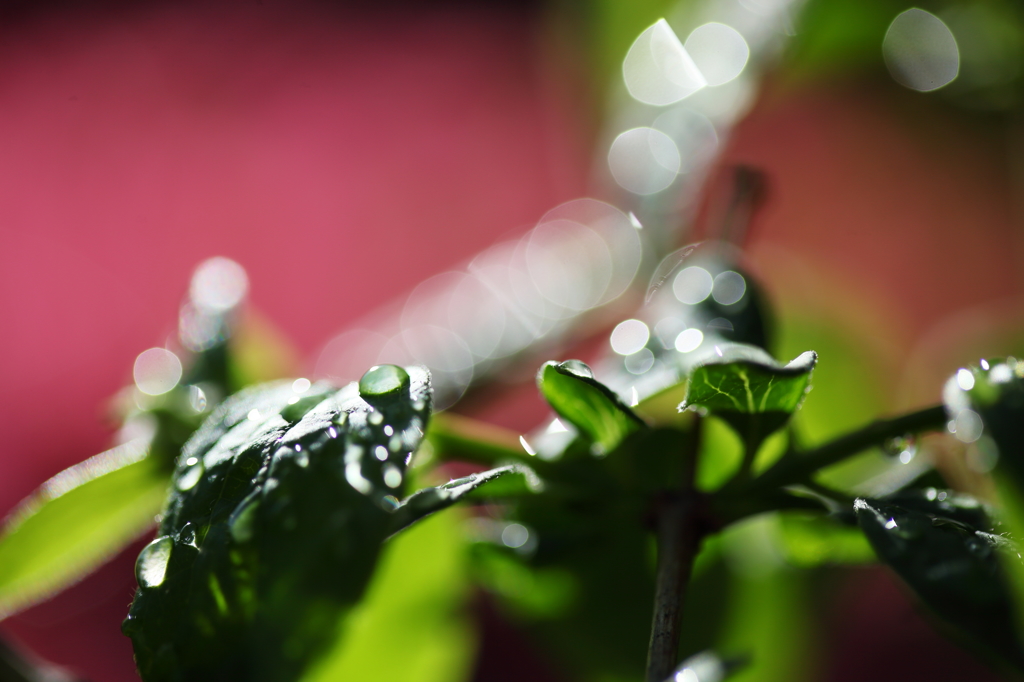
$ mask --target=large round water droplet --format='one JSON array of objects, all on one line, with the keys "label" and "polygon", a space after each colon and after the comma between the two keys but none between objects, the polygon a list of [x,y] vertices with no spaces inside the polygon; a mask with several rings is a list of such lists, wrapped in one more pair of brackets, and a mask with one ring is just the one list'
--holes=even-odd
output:
[{"label": "large round water droplet", "polygon": [[594,375],[592,370],[589,365],[580,360],[573,359],[562,362],[559,367],[577,376],[585,378],[593,379]]},{"label": "large round water droplet", "polygon": [[141,588],[155,588],[160,586],[164,581],[174,541],[168,536],[164,536],[153,541],[142,550],[136,562],[136,577]]},{"label": "large round water droplet", "polygon": [[394,365],[380,365],[373,367],[364,374],[359,382],[359,393],[364,399],[369,400],[373,398],[391,395],[408,388],[410,381],[408,373],[401,367]]}]

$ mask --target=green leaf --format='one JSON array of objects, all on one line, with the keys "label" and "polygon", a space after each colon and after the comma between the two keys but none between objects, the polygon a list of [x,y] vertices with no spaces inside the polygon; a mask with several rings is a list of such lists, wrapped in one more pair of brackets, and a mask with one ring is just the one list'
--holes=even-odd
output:
[{"label": "green leaf", "polygon": [[761,349],[751,346],[731,344],[715,347],[692,372],[686,396],[679,409],[703,409],[723,419],[732,426],[748,445],[748,450],[754,451],[766,437],[784,425],[798,408],[809,388],[810,376],[818,357],[813,351],[805,352],[786,365],[777,362]]},{"label": "green leaf", "polygon": [[406,464],[422,439],[430,409],[429,377],[424,369],[385,366],[371,368],[362,379],[339,390],[326,384],[276,383],[243,391],[220,405],[182,449],[158,538],[141,552],[136,569],[140,587],[122,630],[132,638],[140,673],[145,681],[244,679],[263,682],[294,679],[334,641],[341,618],[359,601],[370,579],[404,487]]},{"label": "green leaf", "polygon": [[589,366],[577,360],[570,360],[562,363],[548,362],[542,366],[537,379],[540,390],[554,410],[594,443],[601,453],[607,453],[616,447],[625,437],[646,424],[615,393],[595,379]]},{"label": "green leaf", "polygon": [[780,546],[788,562],[799,567],[813,567],[821,565],[863,564],[875,562],[875,554],[862,531],[857,527],[844,524],[826,515],[791,512],[779,514],[779,532]]},{"label": "green leaf", "polygon": [[154,458],[147,457],[147,446],[143,440],[136,440],[103,453],[58,474],[22,503],[6,521],[0,537],[0,619],[48,597],[82,578],[152,526],[166,494],[168,475]]},{"label": "green leaf", "polygon": [[397,533],[434,512],[450,507],[479,489],[507,475],[516,475],[525,480],[525,474],[522,468],[513,466],[504,467],[463,477],[438,486],[421,489],[402,501],[394,512],[392,518],[393,532]]},{"label": "green leaf", "polygon": [[1009,586],[999,558],[1002,553],[1020,561],[1016,548],[1006,539],[964,522],[958,509],[950,512],[937,498],[929,505],[919,499],[913,502],[914,509],[883,501],[858,499],[854,506],[859,524],[881,560],[893,568],[931,610],[959,631],[960,635],[980,650],[999,657],[1020,670],[1024,667],[1024,654],[1017,636]]},{"label": "green leaf", "polygon": [[325,655],[303,678],[304,682],[334,682],[340,680],[414,680],[418,682],[457,682],[468,677],[474,653],[474,636],[465,609],[467,579],[466,548],[460,526],[463,520],[456,513],[431,517],[389,540],[385,545],[380,562],[364,598],[348,618],[342,635]]}]

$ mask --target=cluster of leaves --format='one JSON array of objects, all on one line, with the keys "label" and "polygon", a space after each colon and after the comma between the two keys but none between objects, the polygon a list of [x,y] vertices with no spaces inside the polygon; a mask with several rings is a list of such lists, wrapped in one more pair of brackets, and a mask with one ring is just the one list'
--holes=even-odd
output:
[{"label": "cluster of leaves", "polygon": [[[688,655],[717,643],[723,607],[713,565],[721,560],[719,538],[753,517],[774,514],[785,521],[787,537],[818,545],[818,555],[862,561],[868,544],[963,641],[1011,669],[1024,670],[1016,605],[1024,594],[1024,567],[1005,531],[1024,517],[1011,503],[1005,513],[925,479],[875,500],[821,486],[818,471],[897,436],[947,428],[995,453],[1011,500],[1024,485],[1021,426],[1024,420],[1024,363],[1009,359],[962,371],[950,381],[943,405],[875,423],[810,450],[800,450],[790,435],[790,422],[809,390],[817,355],[809,351],[782,365],[767,352],[769,319],[756,284],[747,276],[742,299],[726,306],[709,299],[674,310],[684,327],[705,329],[700,349],[684,352],[651,338],[652,363],[642,372],[625,372],[608,363],[604,383],[581,361],[548,362],[538,372],[538,387],[558,417],[521,447],[517,439],[451,414],[431,417],[429,375],[420,367],[374,366],[360,380],[342,388],[301,380],[247,387],[215,407],[196,408],[194,386],[225,395],[233,390],[223,363],[225,343],[201,351],[183,385],[141,409],[157,423],[153,434],[76,467],[51,481],[7,521],[0,542],[0,615],[16,611],[65,586],[144,531],[162,508],[158,537],[143,550],[136,565],[139,589],[123,628],[133,641],[139,670],[144,680],[250,679],[271,681],[326,678],[345,670],[358,647],[338,650],[335,641],[372,641],[374,616],[368,605],[395,599],[416,555],[444,545],[438,535],[416,535],[420,520],[462,500],[483,506],[474,523],[473,574],[566,663],[588,679],[640,680],[648,647],[656,574],[651,542],[668,507],[683,500],[692,561],[702,544],[688,616],[699,613],[702,626],[669,633]],[[675,672],[700,680],[721,679],[737,667],[707,652],[686,659]],[[488,469],[444,484],[416,488],[430,466],[457,459]],[[734,266],[708,261],[711,271]],[[634,400],[622,397],[631,381]]]}]

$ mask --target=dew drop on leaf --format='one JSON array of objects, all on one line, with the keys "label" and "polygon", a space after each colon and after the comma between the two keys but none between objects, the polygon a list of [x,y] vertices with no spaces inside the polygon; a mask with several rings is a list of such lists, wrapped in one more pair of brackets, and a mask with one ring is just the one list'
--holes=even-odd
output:
[{"label": "dew drop on leaf", "polygon": [[403,368],[393,365],[380,365],[373,367],[364,374],[359,382],[359,392],[362,397],[367,400],[396,393],[404,387],[409,387],[410,379],[408,374]]},{"label": "dew drop on leaf", "polygon": [[573,359],[562,362],[559,367],[577,376],[585,378],[593,379],[594,375],[591,367],[582,361]]},{"label": "dew drop on leaf", "polygon": [[142,550],[136,563],[136,577],[141,588],[155,588],[160,586],[164,580],[174,541],[168,536],[163,536],[153,541]]}]

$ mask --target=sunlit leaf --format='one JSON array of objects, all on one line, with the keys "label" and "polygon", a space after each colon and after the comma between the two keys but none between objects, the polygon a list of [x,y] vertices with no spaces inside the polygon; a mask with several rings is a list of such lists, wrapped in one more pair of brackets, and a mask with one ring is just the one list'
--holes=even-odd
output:
[{"label": "sunlit leaf", "polygon": [[0,619],[47,597],[82,578],[153,525],[167,490],[168,474],[154,458],[148,458],[145,440],[136,440],[96,456],[59,474],[45,483],[35,494],[23,502],[5,522],[0,539]]},{"label": "sunlit leaf", "polygon": [[999,657],[1020,670],[1024,664],[1024,653],[1017,637],[1010,590],[1000,560],[1000,554],[1007,554],[1019,561],[1018,550],[1005,538],[975,527],[956,518],[960,514],[947,512],[937,499],[930,507],[918,500],[912,509],[882,501],[858,499],[855,504],[858,522],[880,559],[893,568],[931,610],[955,628],[963,638],[979,649]]},{"label": "sunlit leaf", "polygon": [[423,368],[374,367],[358,382],[339,389],[323,384],[281,382],[247,390],[224,402],[186,444],[179,459],[172,490],[157,539],[141,552],[136,571],[140,586],[123,629],[132,638],[139,670],[145,681],[247,679],[255,682],[293,679],[334,641],[340,618],[359,601],[372,574],[383,540],[390,534],[392,513],[403,493],[406,463],[422,438],[430,408],[429,376]]},{"label": "sunlit leaf", "polygon": [[644,422],[611,390],[594,379],[592,372],[588,366],[577,360],[570,360],[562,363],[548,362],[541,369],[538,375],[538,384],[544,397],[559,415],[574,426],[604,452],[610,451],[630,433],[644,426]]},{"label": "sunlit leaf", "polygon": [[875,554],[860,527],[847,525],[822,514],[796,513],[781,513],[779,517],[779,544],[788,562],[796,566],[807,567],[826,565],[871,563],[875,561]]},{"label": "sunlit leaf", "polygon": [[365,597],[350,615],[337,642],[304,678],[303,682],[334,682],[338,680],[414,680],[418,682],[459,682],[469,675],[474,649],[473,633],[464,608],[467,584],[465,547],[459,525],[462,521],[457,514],[448,513],[427,519],[388,541]]},{"label": "sunlit leaf", "polygon": [[761,349],[751,346],[731,344],[715,347],[692,372],[686,396],[679,409],[696,408],[704,409],[728,422],[754,450],[770,434],[785,424],[800,405],[809,387],[810,376],[818,356],[812,351],[805,352],[786,365],[777,362]]},{"label": "sunlit leaf", "polygon": [[442,485],[420,489],[401,502],[392,514],[392,524],[393,532],[398,532],[433,513],[451,506],[464,499],[482,488],[503,477],[520,479],[517,486],[526,490],[525,471],[513,466],[508,466],[456,479]]}]

